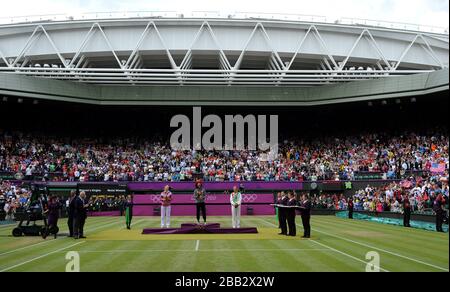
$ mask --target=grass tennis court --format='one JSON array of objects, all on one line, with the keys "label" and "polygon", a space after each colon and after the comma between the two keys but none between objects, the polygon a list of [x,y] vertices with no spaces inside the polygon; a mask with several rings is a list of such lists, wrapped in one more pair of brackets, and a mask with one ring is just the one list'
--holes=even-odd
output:
[{"label": "grass tennis court", "polygon": [[[192,271],[196,272],[211,271],[244,271],[248,272],[301,271],[365,271],[367,263],[366,254],[372,250],[380,254],[380,271],[449,271],[449,238],[448,234],[361,221],[344,219],[331,216],[312,216],[312,239],[300,239],[302,231],[300,218],[297,219],[298,227],[298,236],[294,238],[277,235],[278,231],[274,216],[244,216],[241,223],[242,227],[258,227],[260,234],[141,235],[141,230],[146,227],[159,227],[159,217],[134,217],[132,230],[125,230],[124,217],[93,217],[87,219],[85,231],[87,239],[76,240],[62,236],[57,239],[49,238],[45,240],[39,237],[29,237],[15,238],[10,235],[14,225],[0,226],[0,271],[64,271],[68,262],[65,257],[68,251],[77,251],[80,256],[80,271]],[[208,222],[219,222],[223,226],[231,226],[230,217],[210,217]],[[172,217],[172,227],[176,227],[185,222],[192,222],[193,218],[181,217]],[[64,218],[60,223],[61,233],[68,233]]]}]

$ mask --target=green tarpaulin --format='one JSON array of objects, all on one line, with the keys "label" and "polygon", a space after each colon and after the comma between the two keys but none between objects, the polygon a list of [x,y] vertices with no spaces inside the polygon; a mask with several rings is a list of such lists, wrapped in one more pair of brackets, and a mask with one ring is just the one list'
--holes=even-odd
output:
[{"label": "green tarpaulin", "polygon": [[[392,218],[380,217],[370,216],[365,214],[357,213],[353,213],[353,219],[370,221],[375,222],[400,226],[403,226],[403,219]],[[436,227],[434,223],[428,222],[411,220],[410,223],[411,227],[421,229],[435,231]],[[342,218],[348,218],[348,211],[343,211],[339,212],[336,212],[336,216]],[[443,224],[443,230],[448,233],[448,225]]]}]

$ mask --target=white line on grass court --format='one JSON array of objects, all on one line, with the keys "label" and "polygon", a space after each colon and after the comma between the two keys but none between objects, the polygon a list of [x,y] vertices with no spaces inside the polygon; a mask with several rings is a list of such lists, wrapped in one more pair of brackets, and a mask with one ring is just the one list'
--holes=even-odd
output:
[{"label": "white line on grass court", "polygon": [[[59,237],[56,239],[44,240],[44,241],[29,245],[2,253],[1,252],[0,256],[2,256],[16,252],[23,250],[43,244],[50,243],[64,238],[66,237]],[[109,221],[105,223],[92,229],[88,228],[87,227],[86,231],[93,231],[116,223],[115,221],[113,222],[109,222]],[[69,230],[67,230],[62,231],[65,232]]]},{"label": "white line on grass court", "polygon": [[[313,228],[311,228],[311,230],[320,233],[333,237],[347,241],[356,244],[372,249],[380,251],[395,256],[412,261],[438,269],[449,272],[449,270],[445,268],[429,263],[416,259],[405,256],[394,252],[383,249],[366,244],[349,239],[333,234]],[[276,225],[264,219],[259,218],[261,219],[261,220],[274,226],[277,227]],[[297,226],[301,227],[300,225],[296,224]]]},{"label": "white line on grass court", "polygon": [[199,250],[200,240],[197,240],[196,242],[195,251],[198,251]]},{"label": "white line on grass court", "polygon": [[86,241],[81,241],[83,242],[78,242],[74,244],[59,249],[45,254],[31,259],[15,265],[9,267],[4,269],[0,270],[0,272],[4,272],[18,267],[29,263],[37,260],[48,256],[52,254],[60,252],[64,250],[75,246],[81,244],[85,242]]},{"label": "white line on grass court", "polygon": [[[368,262],[365,261],[351,255],[336,249],[327,245],[314,240],[310,239],[310,241],[314,242],[314,243],[333,251],[348,257],[360,262],[367,266]],[[376,267],[380,270],[385,272],[389,272],[389,271],[385,269],[378,266],[374,266]]]},{"label": "white line on grass court", "polygon": [[[124,253],[142,253],[163,252],[171,252],[175,251],[180,252],[197,252],[197,250],[187,249],[157,249],[135,250],[124,250],[119,249],[115,250],[79,250],[76,252],[83,253],[119,253],[117,252]],[[330,248],[291,248],[287,249],[274,248],[270,249],[251,249],[251,251],[268,251],[272,252],[281,251],[330,251]],[[244,252],[248,252],[250,250],[242,248],[243,249],[199,249],[198,252],[240,252],[240,251]]]},{"label": "white line on grass court", "polygon": [[28,245],[24,247],[16,249],[6,252],[0,254],[0,256],[2,256],[19,251],[33,247],[43,244],[48,243],[56,240],[54,239],[50,239],[52,240],[48,240],[40,242],[34,244]]},{"label": "white line on grass court", "polygon": [[[90,226],[85,228],[85,231],[93,231],[110,225],[115,224],[118,222],[114,219],[108,219],[103,222],[99,223],[95,223],[101,225],[94,225],[94,227]],[[63,229],[65,230],[60,230],[59,234],[60,233],[64,233],[70,231],[67,229]],[[88,223],[87,225],[89,225],[89,221],[86,222]],[[66,226],[68,225],[66,224],[65,224]],[[86,226],[86,224],[84,225]]]},{"label": "white line on grass court", "polygon": [[322,231],[312,228],[312,230],[317,232],[337,238],[356,244],[372,249],[380,251],[389,254],[418,263],[425,265],[448,272],[450,270],[445,268],[429,263],[416,259],[405,256],[397,253],[380,248],[363,243],[349,239],[336,235],[326,232]]},{"label": "white line on grass court", "polygon": [[[327,249],[338,253],[345,256],[353,259],[366,265],[367,265],[367,262],[351,255],[336,249],[324,244],[311,239],[308,240],[312,242],[313,242]],[[263,219],[266,223],[273,225],[271,226],[277,227],[277,225]],[[378,267],[379,269],[383,271],[388,272],[388,270]]]},{"label": "white line on grass court", "polygon": [[[111,221],[113,222],[108,221],[92,228],[93,227],[86,228],[85,231],[87,231],[91,232],[102,228],[116,224],[118,224],[119,223],[115,220]],[[66,232],[69,230],[64,230],[64,232]],[[88,223],[87,226],[89,223],[89,221],[86,222]]]}]

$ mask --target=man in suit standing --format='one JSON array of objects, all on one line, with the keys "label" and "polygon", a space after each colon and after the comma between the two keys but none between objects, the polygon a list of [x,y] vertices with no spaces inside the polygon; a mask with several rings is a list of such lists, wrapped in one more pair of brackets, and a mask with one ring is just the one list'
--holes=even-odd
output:
[{"label": "man in suit standing", "polygon": [[75,206],[74,227],[74,238],[77,239],[82,238],[86,238],[84,235],[84,229],[85,221],[87,217],[87,211],[88,205],[86,201],[86,196],[85,192],[81,192],[79,196],[75,199]]},{"label": "man in suit standing", "polygon": [[311,207],[311,203],[308,196],[304,193],[302,196],[300,208],[301,212],[302,224],[303,224],[304,234],[301,238],[310,238],[310,233],[311,229],[310,225]]},{"label": "man in suit standing", "polygon": [[76,195],[76,191],[71,191],[70,196],[68,202],[67,208],[68,212],[68,218],[67,222],[69,230],[69,237],[73,237],[74,235],[74,223],[75,209]]},{"label": "man in suit standing", "polygon": [[295,206],[297,206],[297,201],[295,197],[295,193],[293,192],[289,192],[288,196],[289,198],[289,202],[288,200],[287,206],[292,208],[286,208],[288,228],[289,232],[288,231],[288,236],[296,236],[296,224],[295,222],[296,210]]},{"label": "man in suit standing", "polygon": [[287,208],[282,207],[288,205],[289,198],[285,192],[282,192],[281,197],[281,201],[280,199],[279,205],[283,205],[282,206],[278,208],[279,212],[279,220],[281,231],[279,234],[280,235],[287,235],[287,216],[286,218],[287,212]]}]

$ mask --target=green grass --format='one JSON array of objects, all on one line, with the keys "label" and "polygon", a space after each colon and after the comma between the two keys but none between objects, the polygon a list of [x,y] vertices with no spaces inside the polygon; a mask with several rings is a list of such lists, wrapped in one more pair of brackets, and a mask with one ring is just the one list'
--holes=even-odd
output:
[{"label": "green grass", "polygon": [[[279,236],[274,216],[243,216],[241,226],[256,226],[260,230],[260,234],[228,235],[145,235],[140,234],[144,227],[159,227],[159,217],[134,217],[131,231],[124,229],[124,217],[104,217],[88,218],[86,225],[87,240],[76,240],[62,236],[55,240],[51,238],[29,237],[15,238],[11,236],[12,225],[0,226],[0,271],[64,271],[68,262],[65,258],[67,251],[77,251],[80,256],[80,271],[249,271],[365,271],[367,263],[366,254],[371,251],[379,252],[381,271],[449,271],[449,235],[445,234],[363,221],[343,219],[332,216],[312,216],[312,236],[311,240],[299,238],[302,231],[300,218],[297,219],[299,235],[295,238]],[[229,216],[209,218],[209,222],[218,222],[225,226],[231,225]],[[172,217],[172,226],[178,226],[183,222],[191,222],[193,218],[181,217]],[[66,220],[60,220],[61,233],[67,233]]]}]

